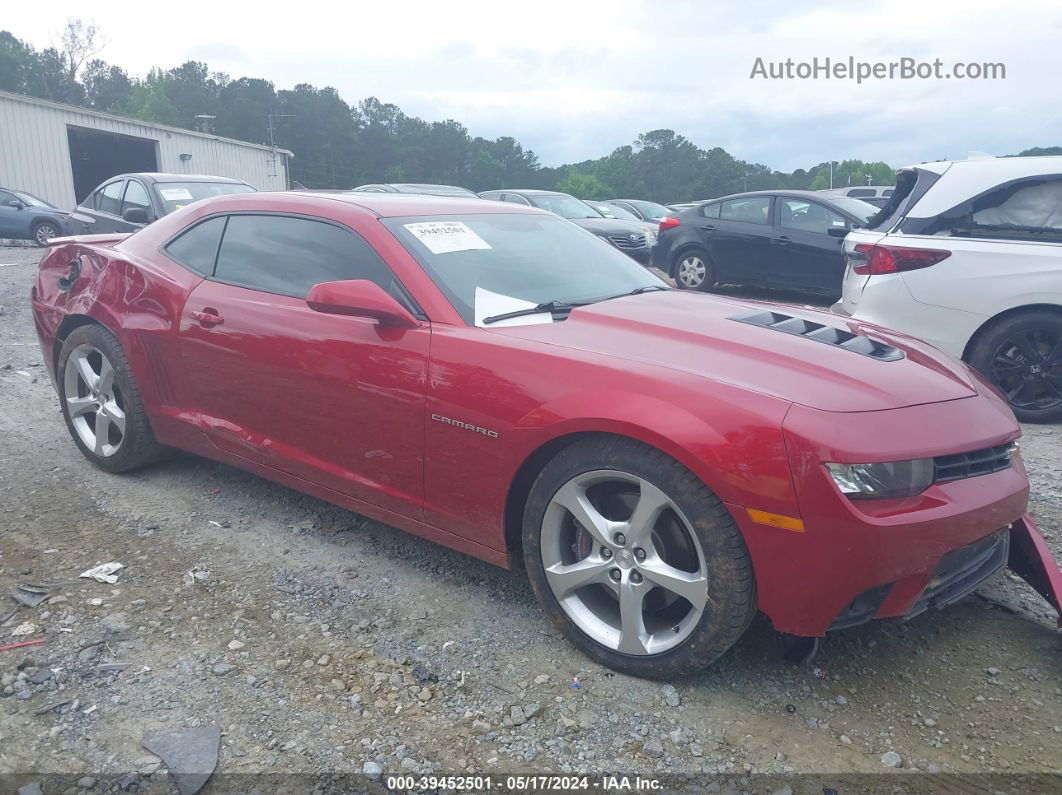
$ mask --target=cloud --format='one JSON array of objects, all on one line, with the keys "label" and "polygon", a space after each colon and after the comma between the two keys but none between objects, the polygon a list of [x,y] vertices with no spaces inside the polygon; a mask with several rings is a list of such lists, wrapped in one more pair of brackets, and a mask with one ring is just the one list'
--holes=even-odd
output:
[{"label": "cloud", "polygon": [[[471,0],[443,5],[422,0],[395,5],[352,4],[345,8],[310,0],[294,8],[277,0],[263,0],[252,15],[239,5],[189,0],[168,20],[166,37],[142,37],[136,21],[116,8],[92,8],[111,45],[101,56],[137,73],[195,58],[238,73],[269,78],[282,88],[304,82],[335,87],[349,103],[372,95],[430,120],[454,117],[478,136],[512,135],[551,165],[601,156],[650,129],[670,127],[705,148],[720,146],[741,158],[785,170],[843,158],[883,159],[895,166],[947,156],[960,157],[974,149],[1004,154],[1034,145],[1060,144],[1062,109],[1053,101],[1061,49],[1057,45],[1062,9],[1052,0],[1015,0],[1003,7],[994,0],[964,0],[963,4],[900,0],[884,2],[745,0],[738,4],[612,0],[606,5],[541,0],[530,7]],[[891,61],[904,57],[928,60],[1005,63],[1008,77],[998,81],[918,80],[751,80],[753,62],[827,58]],[[37,45],[47,44],[47,26],[24,4],[7,10],[5,25]],[[83,6],[70,0],[54,0],[49,18],[81,14]]]}]

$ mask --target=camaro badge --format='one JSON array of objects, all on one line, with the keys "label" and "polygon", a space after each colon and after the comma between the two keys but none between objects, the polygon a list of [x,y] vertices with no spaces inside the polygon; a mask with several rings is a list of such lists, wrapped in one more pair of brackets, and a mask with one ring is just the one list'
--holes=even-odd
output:
[{"label": "camaro badge", "polygon": [[431,419],[437,421],[456,427],[479,433],[492,438],[499,438],[498,432],[478,426],[433,413]]}]

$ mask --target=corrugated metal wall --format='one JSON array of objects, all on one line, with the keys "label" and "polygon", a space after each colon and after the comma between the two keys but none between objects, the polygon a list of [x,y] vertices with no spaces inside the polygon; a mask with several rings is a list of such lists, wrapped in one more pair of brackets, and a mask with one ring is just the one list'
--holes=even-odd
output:
[{"label": "corrugated metal wall", "polygon": [[[155,140],[159,172],[210,174],[240,179],[261,190],[285,190],[289,187],[287,154],[279,149],[275,164],[271,148],[146,123],[21,96],[0,92],[0,186],[25,190],[68,210],[76,205],[67,131],[68,125]],[[180,154],[192,155],[190,159],[182,160]]]}]

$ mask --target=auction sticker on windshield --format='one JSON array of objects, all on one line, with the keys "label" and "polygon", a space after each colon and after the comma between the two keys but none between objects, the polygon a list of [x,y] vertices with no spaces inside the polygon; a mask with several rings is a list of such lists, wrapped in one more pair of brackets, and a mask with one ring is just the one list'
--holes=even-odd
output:
[{"label": "auction sticker on windshield", "polygon": [[434,254],[440,254],[479,249],[484,250],[491,249],[490,245],[480,237],[465,224],[457,221],[439,221],[404,224],[405,228],[412,234]]},{"label": "auction sticker on windshield", "polygon": [[190,200],[193,198],[191,194],[186,188],[179,187],[173,188],[159,188],[159,193],[165,200],[170,201]]}]

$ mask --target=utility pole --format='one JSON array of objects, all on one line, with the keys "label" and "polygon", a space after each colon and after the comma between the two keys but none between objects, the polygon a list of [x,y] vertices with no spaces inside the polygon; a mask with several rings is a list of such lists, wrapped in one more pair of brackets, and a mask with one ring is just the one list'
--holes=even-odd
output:
[{"label": "utility pole", "polygon": [[277,152],[274,135],[274,129],[273,120],[276,118],[294,118],[296,114],[269,114],[268,119],[271,154],[271,160],[272,172],[269,176],[277,176],[276,170],[277,156]]},{"label": "utility pole", "polygon": [[834,189],[834,161],[829,161],[830,175],[830,189]]}]

